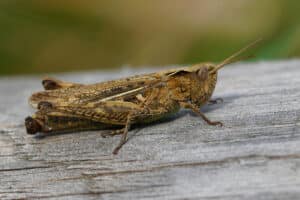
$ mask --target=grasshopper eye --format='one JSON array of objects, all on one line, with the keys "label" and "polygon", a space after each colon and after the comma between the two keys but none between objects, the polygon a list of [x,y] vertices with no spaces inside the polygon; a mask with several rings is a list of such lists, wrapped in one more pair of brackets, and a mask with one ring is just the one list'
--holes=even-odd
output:
[{"label": "grasshopper eye", "polygon": [[207,67],[203,67],[201,68],[197,71],[197,73],[198,77],[202,80],[206,80],[208,77],[208,68]]}]

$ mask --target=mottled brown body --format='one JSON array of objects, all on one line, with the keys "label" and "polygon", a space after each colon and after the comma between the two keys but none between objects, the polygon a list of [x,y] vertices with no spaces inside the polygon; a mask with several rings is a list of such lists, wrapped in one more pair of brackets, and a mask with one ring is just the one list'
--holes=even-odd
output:
[{"label": "mottled brown body", "polygon": [[[121,147],[127,140],[127,134],[132,124],[152,122],[177,112],[181,108],[186,108],[190,109],[201,117],[210,125],[222,125],[222,123],[210,121],[204,114],[200,112],[199,108],[209,101],[214,90],[217,80],[217,71],[231,60],[235,55],[233,55],[220,64],[216,65],[209,63],[198,64],[193,66],[186,67],[130,77],[106,82],[87,85],[65,82],[49,78],[44,79],[42,83],[46,91],[44,91],[33,94],[30,98],[30,104],[39,110],[34,115],[25,119],[26,130],[30,134],[34,134],[38,132],[48,133],[55,132],[65,132],[85,130],[93,130],[117,127],[122,128],[106,134],[102,136],[122,134],[121,142],[114,150],[115,155]],[[239,52],[244,51],[248,46]]]}]

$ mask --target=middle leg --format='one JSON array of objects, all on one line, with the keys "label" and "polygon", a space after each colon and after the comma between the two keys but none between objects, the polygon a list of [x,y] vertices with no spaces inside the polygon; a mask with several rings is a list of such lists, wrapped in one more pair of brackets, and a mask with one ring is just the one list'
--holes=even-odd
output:
[{"label": "middle leg", "polygon": [[218,103],[223,103],[223,99],[221,98],[217,98],[215,99],[210,99],[208,102],[209,105],[220,104]]}]

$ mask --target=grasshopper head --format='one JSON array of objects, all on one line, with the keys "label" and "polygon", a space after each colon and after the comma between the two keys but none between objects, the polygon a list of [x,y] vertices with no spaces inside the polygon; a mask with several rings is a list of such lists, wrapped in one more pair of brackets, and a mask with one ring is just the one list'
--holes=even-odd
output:
[{"label": "grasshopper head", "polygon": [[214,90],[217,80],[217,72],[226,65],[235,62],[237,57],[241,54],[247,50],[251,48],[258,43],[261,39],[259,39],[241,49],[218,64],[209,63],[205,63],[197,64],[185,69],[185,71],[196,73],[198,81],[198,83],[194,82],[193,85],[199,87],[194,87],[191,91],[190,97],[192,102],[200,106],[204,104],[205,102],[209,100]]},{"label": "grasshopper head", "polygon": [[200,106],[206,103],[210,98],[215,88],[217,80],[217,71],[214,71],[216,65],[212,63],[204,63],[196,65],[195,65],[190,68],[194,75],[192,76],[191,83],[190,99],[192,103],[197,105]]}]

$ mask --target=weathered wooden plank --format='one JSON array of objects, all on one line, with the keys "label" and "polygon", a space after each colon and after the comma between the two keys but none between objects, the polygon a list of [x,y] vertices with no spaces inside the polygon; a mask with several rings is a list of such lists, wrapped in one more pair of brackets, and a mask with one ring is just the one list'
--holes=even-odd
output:
[{"label": "weathered wooden plank", "polygon": [[[235,64],[221,70],[215,96],[224,98],[224,103],[203,108],[209,118],[223,121],[226,127],[210,127],[201,120],[187,111],[183,111],[166,121],[135,129],[130,132],[130,139],[117,156],[111,154],[112,149],[119,141],[119,137],[102,139],[98,131],[59,135],[38,139],[26,134],[23,124],[24,118],[34,111],[27,105],[27,99],[31,93],[41,89],[39,77],[4,77],[0,79],[0,199],[23,198],[77,199],[92,199],[101,197],[105,199],[178,199],[182,198],[193,199],[295,199],[300,198],[300,60]],[[77,74],[63,74],[56,77],[72,81],[89,82],[102,81],[132,74],[133,70],[125,69],[120,72],[104,72]],[[134,73],[146,72],[142,70]]]}]

